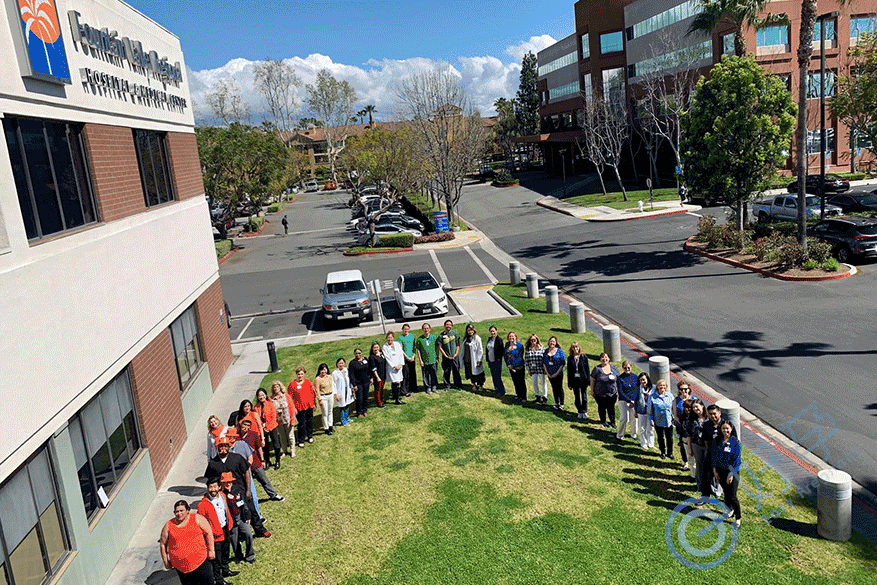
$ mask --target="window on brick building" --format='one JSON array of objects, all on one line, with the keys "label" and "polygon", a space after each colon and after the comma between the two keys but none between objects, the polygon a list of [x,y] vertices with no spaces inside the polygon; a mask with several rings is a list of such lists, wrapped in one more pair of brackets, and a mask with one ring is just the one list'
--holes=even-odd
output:
[{"label": "window on brick building", "polygon": [[850,18],[850,39],[857,39],[863,33],[877,33],[877,14],[854,16]]},{"label": "window on brick building", "polygon": [[786,25],[778,25],[765,27],[757,30],[756,35],[756,43],[758,47],[773,46],[789,46],[789,27]]},{"label": "window on brick building", "polygon": [[169,161],[166,133],[146,130],[134,130],[134,140],[145,201],[147,207],[163,204],[175,200],[175,195]]},{"label": "window on brick building", "polygon": [[199,331],[195,311],[195,305],[192,305],[171,324],[170,330],[181,392],[186,389],[200,366],[203,362]]},{"label": "window on brick building", "polygon": [[95,206],[82,137],[82,125],[48,120],[9,117],[3,119],[3,127],[26,233],[29,240],[34,240],[96,222]]},{"label": "window on brick building", "polygon": [[[821,72],[808,73],[807,94],[808,99],[820,98],[821,86],[820,82],[821,76]],[[825,97],[831,97],[835,95],[835,81],[836,77],[834,71],[826,71],[825,86]]]},{"label": "window on brick building", "polygon": [[600,35],[600,46],[601,54],[605,54],[609,53],[622,51],[624,47],[624,34],[621,30],[615,32],[605,33]]},{"label": "window on brick building", "polygon": [[46,582],[57,572],[71,548],[61,511],[59,496],[47,447],[43,447],[32,457],[0,487],[0,509],[4,510],[0,522],[0,534],[2,541],[0,548],[0,579],[4,579],[3,583],[29,584]]},{"label": "window on brick building", "polygon": [[108,497],[128,468],[142,444],[137,423],[137,417],[127,368],[111,382],[69,422],[69,430],[86,516],[91,519],[101,507],[101,495]]}]

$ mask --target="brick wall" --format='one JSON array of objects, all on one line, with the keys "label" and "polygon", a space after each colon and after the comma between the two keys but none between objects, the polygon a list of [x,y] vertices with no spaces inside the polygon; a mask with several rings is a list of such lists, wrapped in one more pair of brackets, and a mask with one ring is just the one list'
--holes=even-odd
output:
[{"label": "brick wall", "polygon": [[[200,331],[204,356],[209,365],[212,387],[216,388],[233,359],[231,351],[228,329],[220,280],[218,278],[211,286],[200,295],[196,302],[196,309]],[[224,319],[219,318],[222,313]]]},{"label": "brick wall", "polygon": [[169,329],[165,329],[131,361],[131,371],[135,399],[140,418],[144,442],[149,449],[156,487],[164,480],[187,437],[178,380]]},{"label": "brick wall", "polygon": [[133,138],[133,134],[131,128],[86,123],[84,133],[99,212],[101,221],[109,222],[142,212],[146,209]]},{"label": "brick wall", "polygon": [[178,200],[205,195],[195,133],[168,133],[167,141]]}]

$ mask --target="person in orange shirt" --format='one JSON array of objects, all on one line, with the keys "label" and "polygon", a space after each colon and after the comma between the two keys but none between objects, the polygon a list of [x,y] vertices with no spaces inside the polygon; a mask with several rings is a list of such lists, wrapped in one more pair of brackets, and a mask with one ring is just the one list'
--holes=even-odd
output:
[{"label": "person in orange shirt", "polygon": [[251,421],[253,431],[258,433],[263,443],[265,439],[263,425],[260,419],[261,417],[254,412],[252,402],[247,399],[241,400],[241,402],[238,410],[233,412],[229,420],[229,426],[235,427],[242,419],[247,418]]},{"label": "person in orange shirt", "polygon": [[231,518],[231,514],[225,494],[220,487],[220,479],[215,477],[206,479],[207,492],[199,503],[197,509],[198,514],[208,521],[213,535],[215,555],[212,561],[214,581],[214,585],[226,585],[225,577],[238,575],[238,573],[230,570],[229,565]]},{"label": "person in orange shirt", "polygon": [[297,415],[298,447],[303,448],[306,440],[309,444],[314,442],[313,435],[313,416],[316,400],[314,388],[310,380],[305,377],[306,371],[304,367],[300,366],[296,370],[296,379],[290,382],[288,392],[292,398],[294,406],[297,411]]},{"label": "person in orange shirt", "polygon": [[189,504],[184,500],[179,500],[174,505],[173,511],[174,517],[166,523],[162,530],[159,542],[161,558],[166,569],[176,569],[181,585],[213,585],[212,561],[215,557],[213,534],[210,526],[206,519],[199,515],[191,513]]},{"label": "person in orange shirt", "polygon": [[273,448],[274,454],[274,461],[273,466],[275,470],[279,469],[282,453],[278,430],[277,410],[273,402],[269,398],[266,391],[262,388],[259,388],[256,393],[256,403],[253,410],[262,421],[266,443],[264,450],[265,467],[268,468],[272,467],[270,452]]}]

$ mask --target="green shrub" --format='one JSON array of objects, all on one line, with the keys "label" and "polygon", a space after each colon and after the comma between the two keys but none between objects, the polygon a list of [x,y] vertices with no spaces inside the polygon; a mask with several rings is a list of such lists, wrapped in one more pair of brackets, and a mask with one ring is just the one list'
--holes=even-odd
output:
[{"label": "green shrub", "polygon": [[809,258],[819,263],[822,263],[831,257],[832,247],[829,243],[818,240],[814,238],[808,238],[808,254]]},{"label": "green shrub", "polygon": [[513,176],[507,169],[502,169],[496,176],[492,183],[495,186],[506,186],[516,184],[518,184],[519,180]]},{"label": "green shrub", "polygon": [[752,242],[748,249],[749,253],[753,254],[757,260],[762,261],[766,260],[771,252],[775,251],[775,243],[768,237],[762,237]]},{"label": "green shrub", "polygon": [[751,232],[745,230],[740,232],[733,223],[726,223],[721,228],[721,245],[738,251],[743,250],[751,241]]},{"label": "green shrub", "polygon": [[381,235],[376,246],[384,248],[411,248],[414,243],[414,235],[410,233]]},{"label": "green shrub", "polygon": [[216,251],[217,259],[221,259],[223,257],[231,250],[232,246],[232,241],[228,239],[224,240],[215,241],[215,247]]},{"label": "green shrub", "polygon": [[816,269],[820,266],[820,262],[819,262],[812,258],[811,258],[803,263],[802,268],[808,271]]},{"label": "green shrub", "polygon": [[260,227],[264,224],[264,218],[260,217],[252,217],[249,222],[249,223],[245,225],[245,231],[254,232],[258,231]]},{"label": "green shrub", "polygon": [[803,247],[793,238],[788,238],[786,242],[778,249],[777,259],[780,264],[789,267],[795,267],[802,266],[806,259]]},{"label": "green shrub", "polygon": [[866,178],[866,174],[861,172],[846,172],[842,173],[834,173],[849,181],[862,180]]},{"label": "green shrub", "polygon": [[838,270],[839,266],[839,262],[834,257],[830,257],[824,261],[823,261],[822,265],[822,269],[828,272],[833,272]]},{"label": "green shrub", "polygon": [[267,207],[267,212],[270,213],[275,213],[279,212],[282,208],[282,204],[280,203],[273,203]]},{"label": "green shrub", "polygon": [[720,229],[716,224],[716,217],[710,214],[702,217],[698,220],[696,240],[707,244],[712,247],[716,246],[721,238]]}]

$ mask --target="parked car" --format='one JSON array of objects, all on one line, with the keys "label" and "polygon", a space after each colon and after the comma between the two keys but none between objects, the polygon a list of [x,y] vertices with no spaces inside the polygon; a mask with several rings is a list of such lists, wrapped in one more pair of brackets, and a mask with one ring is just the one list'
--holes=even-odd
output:
[{"label": "parked car", "polygon": [[479,170],[478,177],[481,182],[486,182],[495,178],[496,174],[495,170],[489,165],[484,165]]},{"label": "parked car", "polygon": [[323,296],[322,305],[322,312],[325,319],[336,322],[341,320],[354,319],[364,321],[372,318],[372,307],[367,288],[360,270],[346,270],[342,271],[331,272],[327,275],[324,287],[320,290]]},{"label": "parked car", "polygon": [[315,192],[319,191],[319,185],[316,179],[309,179],[305,184],[305,192]]},{"label": "parked car", "polygon": [[[404,233],[412,233],[415,237],[419,237],[423,234],[419,230],[405,227],[396,224],[386,223],[379,223],[375,225],[375,234],[378,235],[399,234]],[[365,228],[358,230],[358,233],[362,233],[369,234],[368,226],[367,225]]]},{"label": "parked car", "polygon": [[[825,174],[825,193],[839,193],[844,192],[850,189],[850,182],[834,174]],[[807,193],[819,194],[820,174],[809,174],[806,179],[805,186]],[[796,193],[798,188],[798,183],[796,181],[789,184],[787,188],[788,192],[792,193]]]},{"label": "parked car", "polygon": [[448,313],[448,299],[443,289],[445,284],[437,282],[430,272],[415,272],[400,275],[397,279],[394,286],[394,296],[404,319],[410,319],[415,317],[431,315],[444,315]]},{"label": "parked car", "polygon": [[834,254],[840,262],[847,262],[854,258],[877,257],[877,219],[854,216],[841,216],[818,222],[808,230],[808,234],[832,245]]},{"label": "parked car", "polygon": [[[797,196],[779,195],[770,200],[751,203],[751,214],[759,222],[766,222],[771,220],[790,221],[795,221],[797,217]],[[820,198],[809,194],[806,198],[806,217],[818,217],[820,213]],[[825,204],[825,216],[835,216],[840,215],[841,209],[833,205]]]},{"label": "parked car", "polygon": [[856,212],[877,211],[877,189],[875,192],[862,194],[854,193],[840,195],[836,195],[828,199],[827,202],[832,204],[841,208],[843,213]]}]

